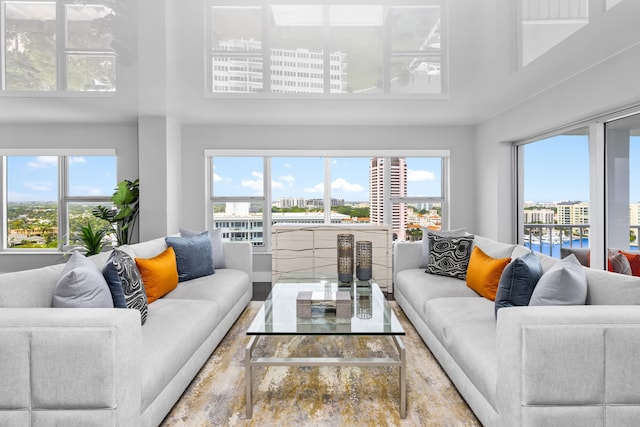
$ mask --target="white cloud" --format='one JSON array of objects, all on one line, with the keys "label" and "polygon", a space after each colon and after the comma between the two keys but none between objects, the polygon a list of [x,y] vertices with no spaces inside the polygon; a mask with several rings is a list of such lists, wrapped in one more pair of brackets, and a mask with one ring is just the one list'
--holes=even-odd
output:
[{"label": "white cloud", "polygon": [[35,160],[27,163],[28,166],[32,168],[37,168],[39,169],[53,167],[57,166],[57,156],[38,156]]},{"label": "white cloud", "polygon": [[32,191],[41,192],[46,192],[51,191],[55,189],[55,185],[53,183],[47,182],[40,182],[26,181],[23,185],[27,188]]},{"label": "white cloud", "polygon": [[84,195],[96,196],[105,195],[102,190],[102,189],[99,188],[86,185],[87,186],[75,186],[71,189],[73,193],[77,194]]},{"label": "white cloud", "polygon": [[295,178],[290,174],[285,176],[280,176],[279,179],[286,182],[291,183],[293,183],[295,180]]},{"label": "white cloud", "polygon": [[304,189],[305,192],[312,193],[324,193],[324,185],[321,183],[312,187],[308,187]]},{"label": "white cloud", "polygon": [[422,181],[435,180],[435,173],[430,171],[424,170],[415,170],[407,169],[407,181]]},{"label": "white cloud", "polygon": [[242,179],[241,181],[241,185],[255,191],[259,191],[263,189],[263,174],[259,172],[254,171],[250,174],[257,179]]},{"label": "white cloud", "polygon": [[223,178],[219,175],[215,173],[213,173],[213,179],[214,183],[219,182],[226,180]]},{"label": "white cloud", "polygon": [[274,181],[276,180],[272,181],[272,188],[274,188],[279,189],[284,187],[283,183],[279,181]]},{"label": "white cloud", "polygon": [[350,183],[343,178],[338,178],[332,182],[331,186],[332,190],[335,190],[349,192],[359,192],[364,191],[364,187],[359,184],[354,183]]},{"label": "white cloud", "polygon": [[69,164],[75,164],[86,163],[86,159],[83,157],[75,156],[71,156],[73,157],[69,157]]}]

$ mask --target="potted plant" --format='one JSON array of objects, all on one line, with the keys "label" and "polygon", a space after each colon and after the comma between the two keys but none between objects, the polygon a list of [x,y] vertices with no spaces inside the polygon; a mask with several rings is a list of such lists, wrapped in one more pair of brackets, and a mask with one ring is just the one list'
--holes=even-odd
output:
[{"label": "potted plant", "polygon": [[133,181],[125,180],[119,182],[111,198],[113,206],[107,207],[99,205],[93,209],[92,214],[98,218],[107,221],[113,225],[115,230],[117,243],[119,245],[124,245],[130,243],[138,216],[139,212],[139,206],[138,202],[139,196],[139,179]]},{"label": "potted plant", "polygon": [[111,230],[104,228],[94,230],[90,222],[88,222],[86,226],[82,226],[80,229],[80,235],[79,237],[82,242],[85,251],[85,255],[88,256],[99,254],[102,250],[105,244],[103,239]]}]

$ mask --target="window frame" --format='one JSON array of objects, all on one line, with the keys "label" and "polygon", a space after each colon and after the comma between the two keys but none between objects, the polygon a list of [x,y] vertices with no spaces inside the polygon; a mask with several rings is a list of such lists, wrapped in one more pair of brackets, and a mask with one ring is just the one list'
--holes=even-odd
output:
[{"label": "window frame", "polygon": [[[28,254],[39,253],[53,253],[67,250],[80,245],[69,245],[69,220],[68,213],[70,204],[79,202],[107,204],[111,204],[111,196],[71,196],[69,189],[68,161],[70,157],[80,156],[92,157],[101,156],[110,156],[117,157],[116,151],[112,149],[64,150],[46,149],[18,149],[14,150],[2,149],[0,153],[0,181],[2,196],[4,202],[2,212],[2,226],[0,230],[0,237],[2,241],[0,245],[0,252]],[[14,156],[57,156],[58,183],[57,210],[58,230],[57,234],[58,248],[8,248],[8,210],[7,195],[8,191],[7,158]],[[114,174],[117,176],[117,169]]]},{"label": "window frame", "polygon": [[[253,246],[253,251],[261,253],[271,253],[272,246],[271,237],[272,230],[271,207],[273,203],[271,189],[272,180],[270,159],[276,157],[321,157],[324,161],[324,173],[323,180],[325,188],[331,188],[331,160],[335,158],[366,158],[381,157],[387,159],[394,157],[420,157],[441,158],[441,197],[430,196],[422,197],[415,196],[399,197],[391,197],[389,184],[384,186],[385,191],[383,209],[385,213],[384,220],[385,225],[392,225],[391,210],[392,204],[403,203],[440,203],[441,209],[442,229],[447,229],[449,222],[450,155],[450,150],[373,150],[369,151],[351,150],[333,150],[329,151],[309,150],[296,151],[296,156],[292,156],[290,151],[284,150],[243,150],[205,149],[204,155],[207,180],[205,184],[206,198],[206,222],[209,230],[215,229],[215,220],[213,210],[213,204],[227,201],[234,202],[240,202],[263,203],[263,246]],[[264,162],[263,187],[263,197],[242,196],[236,197],[216,197],[213,193],[213,172],[212,161],[213,157],[262,157]],[[385,184],[391,180],[391,164],[386,160],[383,164]],[[323,191],[324,206],[331,206],[332,191]],[[331,209],[324,209],[324,220],[323,225],[331,225]]]},{"label": "window frame", "polygon": [[[323,49],[324,65],[322,71],[324,75],[323,93],[281,93],[271,92],[271,45],[268,24],[272,5],[307,4],[299,1],[295,2],[287,0],[245,0],[237,1],[227,0],[207,0],[204,5],[205,29],[204,41],[205,75],[204,90],[206,98],[226,98],[251,97],[285,99],[290,98],[319,98],[380,99],[449,99],[448,15],[448,0],[403,0],[400,4],[393,0],[382,0],[366,3],[343,0],[334,1],[326,0],[316,0],[313,5],[323,5]],[[390,26],[382,26],[383,41],[382,64],[382,92],[368,94],[346,93],[336,93],[331,91],[330,40],[328,18],[328,7],[338,5],[370,5],[368,4],[389,7],[414,7],[437,6],[440,10],[440,20],[438,28],[440,35],[440,71],[441,87],[439,93],[399,93],[390,91],[390,64],[393,59],[410,56],[425,57],[430,55],[427,51],[413,50],[392,50],[391,45]],[[262,48],[258,50],[234,51],[213,50],[211,35],[212,26],[211,17],[211,8],[217,6],[257,7],[261,9],[262,23]],[[227,57],[254,57],[262,59],[262,92],[215,92],[214,87],[212,59],[222,53]]]},{"label": "window frame", "polygon": [[[6,89],[6,65],[5,12],[6,3],[33,3],[35,0],[0,0],[0,96],[26,96],[31,97],[35,96],[42,97],[52,96],[87,97],[115,97],[117,90],[117,57],[115,49],[84,49],[67,47],[67,23],[66,6],[81,4],[70,0],[42,0],[41,2],[54,4],[56,12],[55,24],[56,50],[55,54],[56,62],[56,90],[47,91],[35,90],[31,91]],[[87,90],[77,91],[69,91],[67,83],[68,79],[67,58],[74,55],[94,57],[104,56],[113,58],[115,77],[114,90],[106,91],[91,91]],[[111,8],[105,1],[95,0],[85,6],[99,5]]]}]

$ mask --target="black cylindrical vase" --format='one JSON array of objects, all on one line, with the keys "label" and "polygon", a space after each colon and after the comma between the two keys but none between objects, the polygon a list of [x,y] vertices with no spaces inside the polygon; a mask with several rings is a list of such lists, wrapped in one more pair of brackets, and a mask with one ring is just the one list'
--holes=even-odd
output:
[{"label": "black cylindrical vase", "polygon": [[354,253],[354,234],[337,234],[337,260],[338,278],[339,282],[350,283],[353,281]]},{"label": "black cylindrical vase", "polygon": [[372,241],[357,241],[356,244],[356,276],[359,280],[366,281],[372,279]]}]

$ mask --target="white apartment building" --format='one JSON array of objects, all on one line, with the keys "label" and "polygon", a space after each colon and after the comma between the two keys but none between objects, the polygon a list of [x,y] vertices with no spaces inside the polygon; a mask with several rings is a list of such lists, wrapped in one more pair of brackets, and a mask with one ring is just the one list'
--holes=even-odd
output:
[{"label": "white apartment building", "polygon": [[585,202],[561,202],[557,204],[557,223],[566,225],[573,224],[589,224],[589,205]]},{"label": "white apartment building", "polygon": [[553,210],[549,209],[536,209],[530,210],[524,209],[524,224],[531,224],[535,223],[540,224],[553,224],[555,219],[555,214]]},{"label": "white apartment building", "polygon": [[[271,93],[324,93],[325,81],[323,53],[301,48],[295,49],[281,49],[273,48],[270,53],[270,80]],[[214,92],[228,92],[232,93],[255,92],[262,92],[264,87],[263,76],[263,56],[249,53],[245,56],[218,56],[213,59],[212,86]],[[329,77],[330,93],[341,93],[346,91],[346,53],[332,52],[330,56]],[[224,50],[236,51],[259,52],[261,48],[261,41],[240,39],[220,41],[220,47]]]}]

